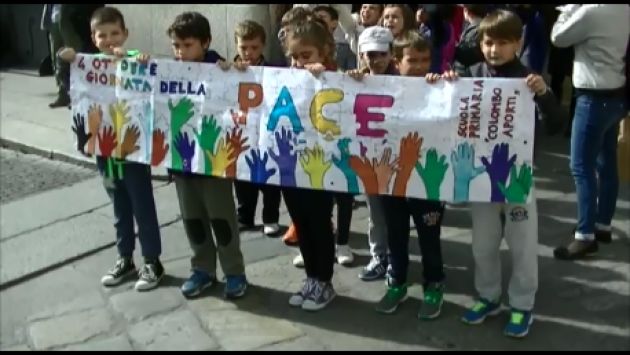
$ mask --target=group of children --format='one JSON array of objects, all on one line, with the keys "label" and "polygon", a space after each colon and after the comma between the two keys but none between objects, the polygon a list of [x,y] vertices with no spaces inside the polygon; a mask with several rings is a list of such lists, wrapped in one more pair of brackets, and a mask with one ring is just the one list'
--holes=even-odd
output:
[{"label": "group of children", "polygon": [[[192,276],[181,287],[184,296],[196,296],[216,281],[216,255],[226,276],[225,297],[236,298],[245,295],[247,283],[239,240],[239,230],[253,226],[255,206],[259,190],[264,194],[263,222],[265,235],[278,234],[280,193],[284,199],[293,224],[293,231],[307,277],[302,287],[290,297],[289,304],[310,311],[322,309],[332,301],[336,294],[332,284],[333,267],[340,250],[348,257],[338,262],[349,265],[352,254],[347,245],[353,201],[353,195],[322,190],[271,186],[239,181],[234,182],[239,208],[234,205],[232,180],[180,171],[173,173],[183,222],[193,253],[191,261]],[[521,40],[522,24],[518,16],[506,10],[498,10],[486,16],[478,24],[479,41],[484,60],[458,72],[430,73],[432,47],[418,32],[410,31],[397,37],[392,33],[403,27],[393,12],[383,21],[388,27],[373,25],[363,27],[360,18],[354,18],[355,29],[361,26],[356,43],[361,68],[345,71],[358,82],[366,75],[395,75],[423,77],[431,84],[439,80],[456,80],[458,76],[487,77],[522,77],[535,95],[535,100],[543,116],[551,110],[556,101],[541,77],[523,66],[517,56]],[[508,290],[511,316],[505,330],[506,336],[525,337],[533,320],[532,312],[537,285],[537,214],[535,198],[529,203],[471,203],[475,287],[480,296],[475,305],[463,315],[462,321],[475,325],[500,311],[501,288],[500,241],[505,236],[512,255],[513,269]],[[407,296],[409,253],[410,216],[414,219],[422,255],[424,296],[418,315],[420,319],[433,319],[439,316],[445,291],[445,276],[440,243],[441,226],[446,206],[440,201],[406,198],[404,189],[391,196],[369,195],[370,223],[369,238],[373,259],[359,276],[366,281],[386,277],[387,291],[375,307],[378,312],[392,313]],[[136,272],[132,257],[134,246],[134,217],[138,225],[138,234],[145,263],[139,273],[136,290],[148,290],[157,286],[164,274],[164,269],[160,263],[161,240],[151,183],[150,166],[116,159],[118,175],[109,173],[107,158],[98,157],[97,161],[107,191],[114,205],[118,258],[115,265],[102,279],[103,286],[117,285]],[[167,32],[175,59],[183,61],[217,63],[224,69],[246,70],[248,66],[268,65],[262,54],[266,39],[263,27],[252,21],[244,21],[237,26],[235,37],[238,54],[231,64],[210,48],[212,38],[208,20],[197,12],[186,12],[177,16]],[[279,37],[291,67],[306,69],[316,77],[325,71],[337,71],[333,22],[340,17],[333,7],[318,7],[315,12],[298,6],[284,15]],[[128,35],[122,14],[114,7],[103,7],[94,13],[91,23],[93,41],[103,55],[136,56],[142,61],[148,60],[148,55],[133,53],[122,48]],[[415,162],[396,172],[396,179],[406,180],[416,170],[422,176],[421,137],[411,135],[405,138],[408,145],[415,147],[415,153],[405,157]],[[364,4],[361,13],[371,18],[375,9],[383,10],[382,5]],[[77,54],[70,48],[60,51],[60,58],[72,62]],[[335,203],[338,208],[337,234],[331,219]],[[490,162],[483,160],[484,165],[500,164],[498,156]],[[341,144],[342,157],[337,160],[343,165],[343,153],[348,147]],[[101,141],[103,134],[93,138]]]}]

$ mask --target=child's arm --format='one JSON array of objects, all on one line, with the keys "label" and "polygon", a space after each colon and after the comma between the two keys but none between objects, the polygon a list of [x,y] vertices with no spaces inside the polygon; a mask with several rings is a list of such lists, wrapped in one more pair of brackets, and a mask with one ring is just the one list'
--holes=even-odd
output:
[{"label": "child's arm", "polygon": [[529,88],[535,93],[534,100],[539,113],[549,135],[556,135],[562,128],[563,124],[567,121],[568,113],[558,101],[541,76],[536,74],[531,74],[526,77],[526,81]]},{"label": "child's arm", "polygon": [[56,54],[58,58],[68,63],[73,63],[76,58],[76,52],[73,48],[69,47],[63,47],[59,49],[59,50]]}]

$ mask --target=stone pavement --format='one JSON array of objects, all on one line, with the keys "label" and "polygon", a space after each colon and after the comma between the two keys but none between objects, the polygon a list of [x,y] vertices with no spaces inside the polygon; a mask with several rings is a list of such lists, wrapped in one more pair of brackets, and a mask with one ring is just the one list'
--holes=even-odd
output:
[{"label": "stone pavement", "polygon": [[[350,244],[358,257],[352,267],[335,266],[333,283],[339,295],[326,309],[313,314],[289,307],[288,298],[300,285],[305,272],[290,265],[296,249],[285,247],[280,240],[265,237],[259,232],[242,233],[242,246],[251,287],[243,300],[227,301],[222,298],[223,282],[193,300],[184,299],[178,288],[189,273],[189,248],[179,218],[174,186],[155,181],[154,185],[163,240],[163,260],[167,274],[160,288],[146,293],[134,292],[132,281],[115,288],[104,288],[98,283],[104,271],[111,267],[117,254],[112,245],[111,209],[98,178],[2,205],[0,248],[0,350],[80,349],[135,350],[171,349],[348,350],[468,350],[630,350],[630,187],[623,185],[614,222],[614,240],[612,245],[601,245],[597,257],[573,263],[554,260],[552,248],[568,239],[575,220],[575,191],[568,173],[567,140],[542,137],[537,162],[536,181],[539,210],[539,285],[534,326],[525,340],[511,340],[500,334],[508,316],[506,312],[480,326],[466,326],[458,318],[473,299],[470,217],[463,206],[448,209],[443,232],[443,248],[447,279],[445,302],[440,319],[424,323],[415,318],[420,302],[421,267],[415,232],[410,244],[412,259],[410,270],[410,298],[391,316],[378,315],[372,308],[386,289],[382,281],[366,283],[356,278],[361,266],[368,262],[367,208],[355,209]],[[5,144],[9,141],[71,160],[77,157],[72,151],[69,110],[49,110],[46,105],[54,92],[53,79],[0,73],[0,134]],[[504,262],[509,266],[509,251],[503,246]],[[281,223],[289,221],[283,206]],[[502,274],[506,286],[510,267]]]}]

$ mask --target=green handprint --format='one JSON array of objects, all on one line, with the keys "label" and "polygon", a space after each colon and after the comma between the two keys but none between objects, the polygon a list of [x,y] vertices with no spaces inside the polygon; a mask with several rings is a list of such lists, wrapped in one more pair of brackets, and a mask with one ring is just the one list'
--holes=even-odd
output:
[{"label": "green handprint", "polygon": [[[218,124],[213,115],[210,116],[204,115],[202,119],[201,132],[194,128],[194,132],[197,138],[197,141],[202,150],[211,154],[209,155],[214,155],[216,142],[221,133],[222,129]],[[211,175],[212,169],[212,161],[207,154],[203,154],[205,162],[205,169],[206,175]]]},{"label": "green handprint", "polygon": [[[177,137],[180,132],[182,127],[194,116],[194,104],[189,98],[185,97],[180,99],[174,107],[170,98],[168,104],[168,106],[171,113],[171,136],[172,146],[175,146],[175,137]],[[176,148],[172,152],[172,168],[178,170],[182,170],[182,159]]]},{"label": "green handprint", "polygon": [[427,199],[434,200],[440,200],[440,187],[444,179],[446,171],[447,171],[449,164],[445,162],[447,156],[441,155],[438,160],[438,154],[437,149],[433,148],[426,153],[426,162],[424,168],[420,162],[416,163],[415,168],[418,174],[424,182],[425,190],[427,195]]},{"label": "green handprint", "polygon": [[509,203],[526,203],[533,183],[532,168],[526,164],[522,164],[517,177],[517,168],[513,165],[510,170],[510,180],[508,188],[502,182],[497,182],[498,187],[504,195]]},{"label": "green handprint", "polygon": [[324,177],[326,173],[330,168],[332,164],[331,160],[325,161],[325,154],[322,148],[317,143],[313,149],[306,148],[304,152],[300,157],[300,163],[305,172],[309,177],[311,186],[316,189],[323,189]]}]

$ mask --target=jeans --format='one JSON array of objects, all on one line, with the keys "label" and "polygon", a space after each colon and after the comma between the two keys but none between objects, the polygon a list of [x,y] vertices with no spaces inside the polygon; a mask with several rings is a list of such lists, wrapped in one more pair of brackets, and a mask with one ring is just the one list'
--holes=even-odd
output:
[{"label": "jeans", "polygon": [[592,240],[596,223],[609,226],[615,212],[619,184],[617,162],[617,140],[619,123],[624,117],[626,113],[626,107],[625,96],[619,93],[607,95],[576,89],[576,104],[571,137],[571,170],[576,186],[578,209],[577,233]]}]

